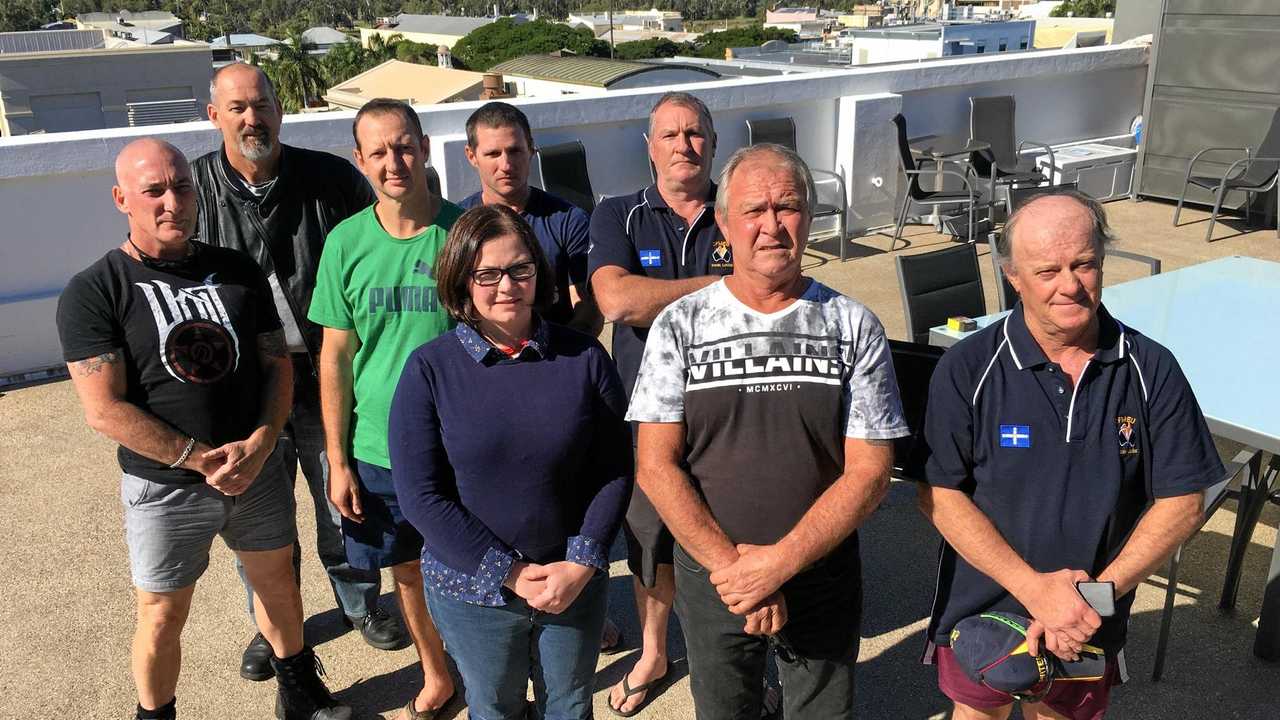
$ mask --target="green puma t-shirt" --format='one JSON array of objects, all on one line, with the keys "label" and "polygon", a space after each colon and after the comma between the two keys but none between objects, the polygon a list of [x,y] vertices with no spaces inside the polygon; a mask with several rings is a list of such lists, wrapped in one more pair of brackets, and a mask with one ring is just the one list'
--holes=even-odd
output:
[{"label": "green puma t-shirt", "polygon": [[353,362],[354,407],[350,430],[353,457],[389,469],[388,434],[389,408],[404,364],[413,350],[451,329],[453,323],[437,297],[434,266],[449,229],[464,210],[444,200],[432,226],[410,239],[397,239],[383,230],[372,205],[337,225],[326,238],[308,318],[323,327],[355,331],[361,343]]}]

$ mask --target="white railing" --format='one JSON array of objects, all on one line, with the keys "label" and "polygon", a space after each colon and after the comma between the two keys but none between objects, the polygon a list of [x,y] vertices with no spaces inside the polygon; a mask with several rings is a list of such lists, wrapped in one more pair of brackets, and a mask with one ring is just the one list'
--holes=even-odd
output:
[{"label": "white railing", "polygon": [[[1002,54],[764,78],[747,78],[683,86],[706,101],[713,111],[717,135],[717,166],[747,141],[745,120],[790,115],[796,122],[800,154],[814,167],[835,170],[845,176],[850,208],[849,230],[856,234],[891,222],[898,189],[898,155],[890,117],[904,112],[912,135],[967,132],[969,95],[1014,95],[1020,135],[1053,143],[1124,134],[1141,110],[1148,52],[1142,47],[1108,47],[1065,51]],[[70,276],[122,241],[126,224],[113,207],[110,195],[114,155],[130,140],[145,135],[164,137],[193,158],[217,147],[218,135],[204,123],[192,123],[0,139],[0,384],[18,374],[61,364],[53,318],[57,296]],[[666,87],[579,97],[517,100],[535,129],[535,141],[546,144],[579,138],[587,149],[590,178],[597,194],[623,194],[651,182],[643,139],[649,108]],[[431,136],[432,163],[440,174],[446,196],[456,200],[478,189],[478,182],[463,153],[465,121],[478,102],[419,107],[425,131]],[[288,116],[281,136],[286,143],[350,155],[352,111]]]}]

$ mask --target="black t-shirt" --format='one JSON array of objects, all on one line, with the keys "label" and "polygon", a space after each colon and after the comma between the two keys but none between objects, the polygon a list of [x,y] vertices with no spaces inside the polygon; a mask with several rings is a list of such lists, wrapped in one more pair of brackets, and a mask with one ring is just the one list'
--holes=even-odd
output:
[{"label": "black t-shirt", "polygon": [[[262,374],[259,366],[257,335],[281,328],[266,280],[256,263],[242,252],[195,243],[196,255],[182,270],[156,270],[115,248],[71,280],[59,299],[57,322],[65,361],[76,362],[122,348],[126,376],[126,400],[190,436],[214,446],[246,438],[256,425],[260,411]],[[117,451],[121,469],[130,474],[163,483],[199,483],[205,479],[194,471],[175,469],[122,447]]]}]

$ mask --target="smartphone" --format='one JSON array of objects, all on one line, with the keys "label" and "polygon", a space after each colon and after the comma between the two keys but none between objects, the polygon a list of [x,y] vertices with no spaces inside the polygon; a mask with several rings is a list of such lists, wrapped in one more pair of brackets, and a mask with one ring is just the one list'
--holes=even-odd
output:
[{"label": "smartphone", "polygon": [[1102,618],[1112,617],[1115,613],[1114,583],[1110,582],[1080,582],[1075,585],[1083,598]]}]

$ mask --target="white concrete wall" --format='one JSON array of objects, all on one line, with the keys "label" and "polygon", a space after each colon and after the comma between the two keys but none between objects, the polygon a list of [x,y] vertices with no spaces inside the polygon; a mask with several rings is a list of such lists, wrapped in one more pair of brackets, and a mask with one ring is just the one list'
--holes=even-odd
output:
[{"label": "white concrete wall", "polygon": [[[705,100],[713,111],[718,138],[715,171],[746,139],[745,119],[790,115],[796,122],[800,154],[814,167],[837,170],[845,176],[852,206],[848,230],[858,234],[891,222],[898,191],[898,161],[889,118],[901,109],[908,119],[910,134],[967,133],[969,95],[1010,94],[1017,98],[1019,136],[1055,143],[1124,134],[1141,108],[1147,65],[1146,48],[1107,47],[1066,51],[1018,53],[814,73],[776,78],[749,78],[682,86]],[[109,199],[113,157],[131,138],[159,134],[193,157],[215,148],[219,139],[210,127],[193,124],[0,139],[0,300],[0,377],[61,363],[52,316],[55,299],[70,276],[122,241],[126,226]],[[651,105],[668,87],[613,91],[602,95],[516,100],[531,120],[537,143],[549,144],[578,138],[587,147],[589,172],[596,194],[626,194],[651,182],[643,138]],[[418,107],[432,146],[432,159],[448,197],[458,199],[478,189],[476,176],[463,155],[465,121],[478,102]],[[282,135],[285,142],[350,156],[352,111],[288,117]]]}]

